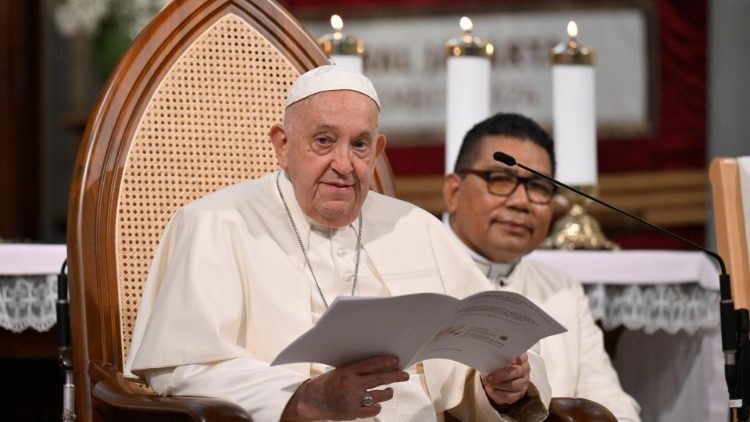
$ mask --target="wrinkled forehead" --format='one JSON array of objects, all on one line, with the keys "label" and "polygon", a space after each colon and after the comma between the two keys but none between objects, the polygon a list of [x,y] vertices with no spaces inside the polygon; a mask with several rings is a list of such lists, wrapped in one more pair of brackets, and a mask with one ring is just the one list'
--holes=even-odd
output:
[{"label": "wrinkled forehead", "polygon": [[284,118],[284,125],[290,138],[306,138],[323,132],[334,133],[340,136],[361,137],[375,139],[380,135],[379,122],[379,111],[376,104],[368,97],[357,92],[342,90],[338,91],[322,92],[311,96],[290,106],[286,111]]},{"label": "wrinkled forehead", "polygon": [[379,112],[377,105],[370,97],[356,91],[346,90],[336,90],[332,91],[326,91],[314,94],[287,107],[284,119],[286,126],[298,121],[304,121],[306,125],[342,125],[340,124],[374,126],[376,131],[378,126]]}]

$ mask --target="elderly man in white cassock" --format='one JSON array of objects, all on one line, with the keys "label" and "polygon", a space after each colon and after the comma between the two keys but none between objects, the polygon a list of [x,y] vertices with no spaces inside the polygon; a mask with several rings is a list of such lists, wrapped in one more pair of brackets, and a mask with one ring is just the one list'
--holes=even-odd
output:
[{"label": "elderly man in white cassock", "polygon": [[168,225],[157,250],[147,280],[125,369],[146,379],[158,394],[211,396],[229,400],[245,408],[255,421],[347,420],[361,418],[380,421],[437,421],[446,419],[445,411],[462,421],[543,420],[550,398],[544,364],[533,350],[490,373],[482,374],[450,360],[429,360],[403,370],[394,356],[376,356],[336,368],[316,364],[268,365],[284,347],[313,326],[336,295],[391,296],[432,291],[460,297],[483,290],[487,281],[437,218],[409,204],[370,191],[376,158],[383,153],[386,139],[378,130],[379,99],[368,78],[331,64],[302,75],[289,90],[283,124],[274,125],[269,133],[281,170],[252,181],[247,181],[219,190],[178,210]]}]

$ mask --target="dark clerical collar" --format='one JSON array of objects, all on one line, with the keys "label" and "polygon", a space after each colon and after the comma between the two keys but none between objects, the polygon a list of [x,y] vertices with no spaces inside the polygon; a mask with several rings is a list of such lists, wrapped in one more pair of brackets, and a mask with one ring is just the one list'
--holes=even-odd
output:
[{"label": "dark clerical collar", "polygon": [[471,257],[481,271],[493,284],[496,288],[507,284],[507,279],[512,272],[516,265],[520,262],[520,258],[512,262],[506,263],[496,262],[492,261],[468,247],[455,233],[449,223],[448,225],[450,231],[458,242]]}]

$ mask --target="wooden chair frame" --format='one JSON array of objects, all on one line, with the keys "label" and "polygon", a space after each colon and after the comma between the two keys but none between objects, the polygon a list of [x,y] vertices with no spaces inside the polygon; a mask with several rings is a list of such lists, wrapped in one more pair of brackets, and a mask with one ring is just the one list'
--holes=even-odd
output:
[{"label": "wooden chair frame", "polygon": [[746,232],[746,222],[744,217],[739,165],[737,159],[722,157],[713,159],[710,165],[709,171],[713,200],[715,230],[718,252],[725,261],[731,280],[732,295],[736,308],[750,309],[750,266],[748,262],[748,250]]}]

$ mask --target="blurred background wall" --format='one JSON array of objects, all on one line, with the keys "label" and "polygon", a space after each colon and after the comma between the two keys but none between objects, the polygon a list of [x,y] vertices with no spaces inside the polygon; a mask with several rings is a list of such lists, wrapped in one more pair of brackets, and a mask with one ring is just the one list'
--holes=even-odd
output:
[{"label": "blurred background wall", "polygon": [[[705,175],[707,161],[713,156],[749,154],[750,106],[750,31],[742,23],[750,14],[750,4],[741,0],[710,2],[699,0],[540,1],[531,3],[514,0],[469,2],[459,5],[444,0],[356,1],[287,0],[281,3],[310,28],[311,36],[320,36],[331,13],[339,13],[351,22],[345,30],[356,35],[358,22],[373,20],[385,22],[412,17],[485,16],[546,11],[576,13],[617,8],[641,10],[647,18],[651,126],[648,131],[623,136],[600,127],[599,141],[600,192],[604,198],[702,243],[711,239],[710,214]],[[1,240],[64,242],[69,184],[79,142],[88,115],[109,72],[144,18],[133,18],[135,8],[148,17],[165,0],[111,1],[109,7],[120,12],[102,11],[95,27],[78,34],[66,34],[59,15],[62,0],[1,0],[0,5],[0,93],[0,236]],[[396,175],[399,195],[437,214],[443,210],[439,190],[443,162],[442,131],[428,130],[422,133],[389,131],[389,155]],[[604,229],[627,248],[681,247],[610,214],[598,213]],[[366,57],[364,73],[382,71],[386,57]],[[494,28],[476,27],[476,33],[492,39]],[[598,40],[586,38],[583,32],[582,39],[596,49]],[[439,43],[459,34],[446,33]],[[443,57],[435,56],[435,65],[440,65]]]}]

